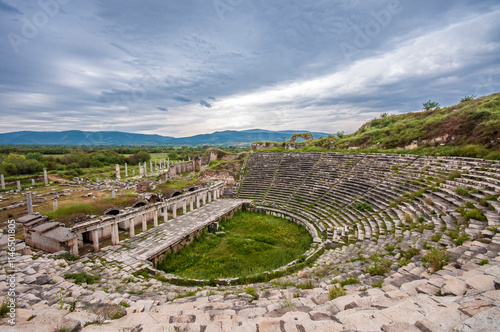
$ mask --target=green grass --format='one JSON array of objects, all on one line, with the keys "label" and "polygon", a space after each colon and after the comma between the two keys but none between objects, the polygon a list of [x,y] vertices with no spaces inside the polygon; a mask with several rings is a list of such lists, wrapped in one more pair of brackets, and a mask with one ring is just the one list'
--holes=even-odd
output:
[{"label": "green grass", "polygon": [[347,293],[345,291],[342,287],[332,286],[329,291],[329,299],[332,300],[338,297],[343,296]]},{"label": "green grass", "polygon": [[1,306],[0,307],[0,318],[5,318],[10,309],[8,307],[9,302],[5,299]]},{"label": "green grass", "polygon": [[489,263],[489,260],[487,259],[482,259],[479,264],[481,266],[485,265]]},{"label": "green grass", "polygon": [[358,284],[359,282],[359,280],[357,276],[350,276],[350,277],[344,280],[340,281],[340,286],[343,286],[341,287],[348,285]]},{"label": "green grass", "polygon": [[85,272],[78,272],[80,273],[66,274],[64,276],[65,279],[74,279],[74,283],[78,285],[82,284],[83,283],[91,284],[95,283],[99,280],[99,276],[91,275]]},{"label": "green grass", "polygon": [[252,301],[260,299],[259,298],[259,296],[255,288],[253,287],[247,287],[245,291],[245,293],[252,296]]},{"label": "green grass", "polygon": [[167,255],[163,261],[159,264],[158,269],[184,277],[196,279],[207,279],[231,277],[241,277],[273,270],[299,258],[305,251],[309,249],[312,242],[312,238],[305,228],[283,219],[262,214],[247,212],[240,212],[227,222],[222,224],[225,234],[215,235],[205,234],[198,238],[188,247],[182,249],[178,253]]},{"label": "green grass", "polygon": [[130,194],[119,196],[113,198],[108,198],[100,199],[95,202],[85,203],[78,202],[59,206],[56,210],[50,211],[43,211],[42,213],[48,216],[50,220],[58,219],[57,220],[69,223],[70,220],[82,214],[93,215],[100,215],[107,209],[113,207],[125,208],[132,205],[137,199],[136,195]]},{"label": "green grass", "polygon": [[99,213],[99,209],[94,205],[90,203],[74,203],[72,204],[66,205],[58,207],[55,211],[45,211],[44,213],[51,219],[55,219],[64,218],[70,216],[75,216],[83,213],[91,215]]},{"label": "green grass", "polygon": [[355,207],[358,210],[362,212],[373,212],[373,209],[371,205],[365,202],[356,202]]}]

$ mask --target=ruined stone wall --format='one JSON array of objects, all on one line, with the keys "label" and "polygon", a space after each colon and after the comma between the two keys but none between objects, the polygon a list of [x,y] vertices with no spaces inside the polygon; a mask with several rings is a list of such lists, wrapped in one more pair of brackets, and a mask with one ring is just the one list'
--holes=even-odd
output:
[{"label": "ruined stone wall", "polygon": [[199,179],[203,180],[214,181],[224,181],[226,187],[235,187],[237,182],[235,178],[236,177],[236,173],[232,171],[228,170],[206,170],[203,172],[203,176]]},{"label": "ruined stone wall", "polygon": [[276,142],[256,142],[251,144],[251,150],[253,151],[257,151],[267,149],[274,147],[278,147],[282,145],[281,144]]},{"label": "ruined stone wall", "polygon": [[26,238],[26,244],[27,244],[38,249],[44,250],[50,252],[69,251],[70,249],[69,247],[55,240],[46,237],[34,231],[31,235],[29,242]]},{"label": "ruined stone wall", "polygon": [[296,134],[292,135],[292,136],[289,141],[291,143],[295,142],[297,139],[301,138],[305,140],[311,140],[313,139],[313,135],[310,133],[299,133],[301,134]]},{"label": "ruined stone wall", "polygon": [[170,175],[179,175],[185,172],[190,172],[195,171],[195,166],[196,162],[193,160],[194,161],[176,164],[171,165],[168,171],[169,176]]}]

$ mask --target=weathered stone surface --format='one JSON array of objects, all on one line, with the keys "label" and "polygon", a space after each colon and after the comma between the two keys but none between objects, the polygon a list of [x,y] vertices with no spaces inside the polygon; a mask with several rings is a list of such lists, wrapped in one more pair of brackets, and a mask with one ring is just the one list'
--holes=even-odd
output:
[{"label": "weathered stone surface", "polygon": [[467,285],[471,288],[476,289],[482,291],[487,291],[494,290],[495,286],[494,282],[496,278],[490,275],[478,275],[473,277],[466,280]]},{"label": "weathered stone surface", "polygon": [[468,316],[461,312],[457,310],[439,307],[434,309],[433,314],[416,322],[414,325],[424,332],[444,331],[448,331],[452,329],[459,322],[466,320]]},{"label": "weathered stone surface", "polygon": [[464,295],[467,290],[467,286],[466,282],[460,279],[454,278],[447,280],[444,285],[441,289],[441,294],[444,295],[452,295],[459,296]]},{"label": "weathered stone surface", "polygon": [[239,311],[238,314],[244,316],[248,316],[246,317],[252,318],[260,316],[262,316],[268,311],[264,308],[247,308],[249,309],[244,309]]},{"label": "weathered stone surface", "polygon": [[422,331],[413,324],[408,323],[404,322],[392,322],[390,323],[382,326],[382,330],[385,332],[420,332]]},{"label": "weathered stone surface", "polygon": [[495,307],[481,312],[475,316],[470,318],[455,326],[454,329],[455,331],[466,332],[474,332],[478,331],[485,332],[495,332],[499,331],[500,321],[500,308]]},{"label": "weathered stone surface", "polygon": [[477,299],[472,301],[466,302],[460,305],[459,310],[464,313],[470,317],[477,315],[477,314],[494,306],[494,305],[489,302],[485,300],[479,299]]},{"label": "weathered stone surface", "polygon": [[435,295],[441,289],[427,282],[423,284],[416,287],[416,289],[417,293],[421,293],[429,295]]}]

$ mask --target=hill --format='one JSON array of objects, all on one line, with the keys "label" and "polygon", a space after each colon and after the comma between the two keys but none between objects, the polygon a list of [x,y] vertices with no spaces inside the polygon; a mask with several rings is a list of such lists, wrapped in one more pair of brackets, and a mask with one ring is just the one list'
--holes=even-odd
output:
[{"label": "hill", "polygon": [[474,145],[481,146],[487,149],[500,149],[500,93],[468,101],[464,101],[456,105],[425,111],[408,113],[397,115],[388,115],[384,114],[380,117],[372,120],[359,128],[354,134],[345,136],[343,141],[351,146],[366,147],[378,144],[385,149],[403,148],[412,149],[416,147],[434,146],[443,144],[449,146],[459,146]]},{"label": "hill", "polygon": [[[376,152],[429,155],[456,156],[492,159],[500,159],[500,93],[462,102],[455,105],[437,109],[393,115],[384,114],[364,124],[355,132],[351,134],[338,133],[325,138],[296,144],[297,151],[341,151]],[[285,150],[284,143],[273,150]]]},{"label": "hill", "polygon": [[[238,131],[223,131],[210,134],[197,135],[189,137],[176,138],[168,136],[137,134],[130,133],[105,131],[99,132],[77,131],[48,132],[26,131],[15,132],[0,134],[0,145],[107,145],[112,146],[143,145],[153,146],[157,145],[182,146],[182,145],[193,146],[209,145],[214,146],[227,146],[231,145],[242,146],[249,146],[251,142],[264,140],[281,141],[283,137],[290,138],[294,133],[298,133],[303,131],[273,131],[258,129]],[[314,137],[328,136],[327,133],[313,133]]]}]

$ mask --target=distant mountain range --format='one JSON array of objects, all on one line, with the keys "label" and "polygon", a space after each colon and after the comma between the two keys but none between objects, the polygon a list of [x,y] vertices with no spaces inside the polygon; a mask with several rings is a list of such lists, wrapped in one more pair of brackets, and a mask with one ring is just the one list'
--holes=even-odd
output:
[{"label": "distant mountain range", "polygon": [[[168,136],[137,134],[121,132],[110,132],[106,131],[94,132],[72,130],[74,131],[51,132],[23,131],[0,134],[0,145],[116,145],[120,146],[135,145],[140,145],[199,146],[203,145],[220,146],[246,146],[255,141],[282,141],[285,136],[287,141],[295,133],[308,132],[306,131],[273,131],[258,129],[235,131],[231,130],[198,135],[187,137],[177,138]],[[311,132],[315,138],[328,136],[328,133],[315,132]]]}]

